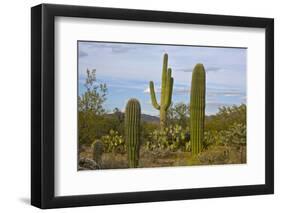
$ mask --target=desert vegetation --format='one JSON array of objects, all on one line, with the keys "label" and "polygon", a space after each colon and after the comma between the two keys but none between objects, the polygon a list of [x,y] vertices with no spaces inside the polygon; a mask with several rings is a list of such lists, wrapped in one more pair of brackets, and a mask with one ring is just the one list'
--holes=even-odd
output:
[{"label": "desert vegetation", "polygon": [[110,113],[104,108],[104,104],[107,100],[107,85],[96,81],[96,70],[87,70],[87,75],[84,86],[85,90],[78,98],[78,114],[79,170],[96,169],[139,168],[171,166],[213,165],[220,164],[237,164],[246,163],[246,104],[220,107],[217,113],[209,116],[205,114],[206,98],[206,72],[203,64],[196,64],[193,70],[190,92],[190,101],[186,98],[184,102],[173,103],[173,84],[172,69],[168,67],[168,54],[164,54],[161,81],[161,93],[159,103],[156,96],[153,82],[149,81],[151,103],[155,109],[159,111],[159,116],[153,116],[141,113],[141,102],[133,97],[128,100],[124,111],[116,108]]}]

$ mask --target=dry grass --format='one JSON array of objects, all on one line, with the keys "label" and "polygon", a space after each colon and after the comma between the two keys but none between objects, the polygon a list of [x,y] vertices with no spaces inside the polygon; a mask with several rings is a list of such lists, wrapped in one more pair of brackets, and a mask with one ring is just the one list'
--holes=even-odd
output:
[{"label": "dry grass", "polygon": [[[175,152],[167,151],[158,152],[146,151],[141,149],[140,153],[139,164],[139,168],[164,167],[183,166],[206,165],[234,164],[246,163],[246,149],[242,150],[235,147],[214,146],[204,151],[196,157],[192,157],[191,152],[185,152],[179,151]],[[128,168],[127,161],[127,154],[113,153],[103,153],[102,158],[101,169],[115,169]],[[90,147],[86,147],[80,154],[80,159],[81,157],[92,159],[92,153]]]}]

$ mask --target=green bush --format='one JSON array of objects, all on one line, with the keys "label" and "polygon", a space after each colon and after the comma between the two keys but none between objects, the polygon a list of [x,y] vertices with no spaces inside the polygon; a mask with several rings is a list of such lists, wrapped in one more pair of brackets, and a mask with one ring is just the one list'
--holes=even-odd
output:
[{"label": "green bush", "polygon": [[122,124],[115,116],[97,115],[90,111],[86,111],[88,112],[79,112],[79,119],[78,123],[79,133],[79,144],[89,144],[93,141],[97,139],[101,139],[101,137],[109,134],[110,130],[118,131],[119,134],[123,135],[123,133],[124,129]]},{"label": "green bush", "polygon": [[229,107],[222,106],[224,107],[219,108],[219,112],[215,115],[209,116],[206,117],[205,124],[205,131],[215,130],[217,131],[226,130],[236,123],[246,125],[246,106],[245,104],[242,104],[239,106],[234,105]]},{"label": "green bush", "polygon": [[209,146],[214,145],[236,146],[241,146],[246,145],[246,125],[241,123],[234,123],[230,126],[229,126],[227,130],[220,130],[222,131],[213,130],[205,131],[204,138],[204,147],[206,150]]},{"label": "green bush", "polygon": [[169,125],[173,125],[177,124],[185,128],[189,125],[190,121],[189,122],[190,112],[190,107],[189,105],[184,103],[185,102],[181,102],[174,104],[172,103],[167,113],[167,124]]},{"label": "green bush", "polygon": [[141,139],[142,141],[146,141],[149,137],[152,132],[158,129],[160,128],[158,127],[160,127],[158,123],[146,122],[141,122]]}]

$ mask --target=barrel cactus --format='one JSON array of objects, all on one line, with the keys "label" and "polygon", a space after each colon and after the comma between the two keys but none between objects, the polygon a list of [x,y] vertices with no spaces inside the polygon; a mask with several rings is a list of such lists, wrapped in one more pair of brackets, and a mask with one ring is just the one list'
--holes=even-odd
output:
[{"label": "barrel cactus", "polygon": [[128,159],[128,165],[130,168],[134,168],[138,167],[139,154],[140,142],[140,125],[141,111],[141,107],[139,101],[136,99],[130,99],[127,104],[126,106],[125,113],[125,138],[127,147]]},{"label": "barrel cactus", "polygon": [[173,79],[171,76],[172,72],[171,68],[168,68],[168,55],[166,52],[164,55],[162,73],[161,98],[160,103],[160,104],[157,103],[156,94],[155,96],[154,84],[151,80],[149,84],[150,90],[151,101],[154,108],[160,111],[160,125],[161,129],[164,129],[166,124],[167,111],[171,104],[173,85]]},{"label": "barrel cactus", "polygon": [[191,145],[192,155],[196,155],[202,151],[204,135],[204,131],[205,111],[205,103],[206,83],[205,70],[203,64],[197,64],[193,70],[192,75],[191,93],[190,96],[190,123]]},{"label": "barrel cactus", "polygon": [[92,144],[92,146],[93,160],[99,165],[97,166],[101,167],[102,159],[103,149],[103,147],[104,149],[103,144],[101,140],[95,140]]}]

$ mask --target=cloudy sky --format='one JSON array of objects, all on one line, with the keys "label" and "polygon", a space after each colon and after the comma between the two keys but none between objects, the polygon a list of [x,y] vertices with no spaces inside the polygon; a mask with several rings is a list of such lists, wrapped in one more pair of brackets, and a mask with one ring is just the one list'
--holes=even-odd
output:
[{"label": "cloudy sky", "polygon": [[206,96],[206,113],[210,115],[216,113],[219,107],[223,106],[238,105],[242,103],[246,103],[246,73],[247,49],[243,48],[202,47],[196,46],[155,45],[147,44],[112,43],[104,42],[92,42],[78,41],[78,61],[79,83],[79,96],[85,91],[83,86],[85,79],[87,69],[96,69],[97,81],[102,83],[106,83],[108,88],[108,94],[105,108],[110,112],[116,107],[123,110],[128,99],[133,98],[137,98],[141,103],[143,113],[154,115],[158,115],[160,113],[151,106],[150,96],[148,87],[150,79],[154,81],[159,101],[159,91],[161,84],[161,77],[163,58],[164,52],[168,53],[169,57],[168,65],[172,68],[172,75],[174,79],[173,97],[172,99],[173,103],[183,102],[189,104],[190,96],[190,87],[192,70],[196,63],[203,63],[206,71],[206,81],[207,85]]}]

